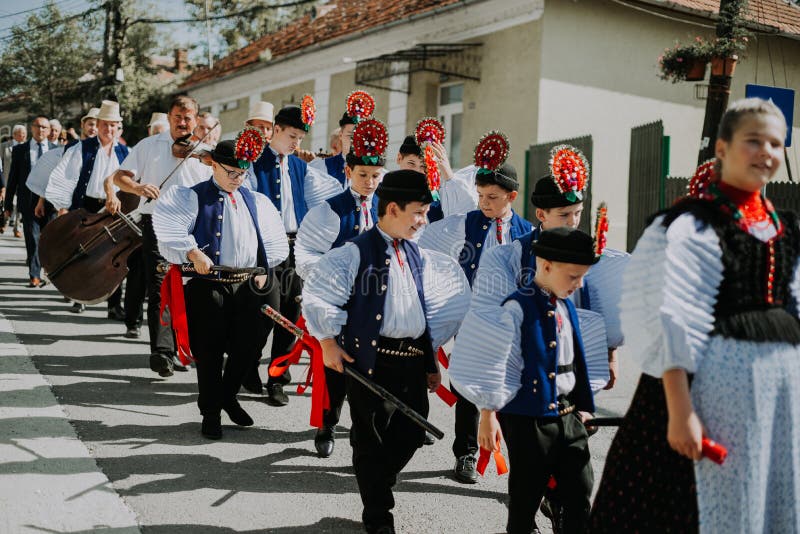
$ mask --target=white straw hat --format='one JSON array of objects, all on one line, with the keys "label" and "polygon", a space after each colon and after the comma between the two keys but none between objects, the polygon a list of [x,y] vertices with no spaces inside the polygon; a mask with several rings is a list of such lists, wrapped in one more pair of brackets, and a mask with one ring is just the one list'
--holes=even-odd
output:
[{"label": "white straw hat", "polygon": [[122,122],[122,118],[119,112],[119,103],[107,100],[103,100],[97,117],[98,120],[103,120],[113,122]]},{"label": "white straw hat", "polygon": [[245,122],[252,120],[262,120],[270,122],[274,122],[274,105],[268,102],[261,101],[257,102],[251,107],[249,115]]},{"label": "white straw hat", "polygon": [[93,107],[81,118],[81,123],[88,119],[97,119],[101,108]]},{"label": "white straw hat", "polygon": [[147,125],[149,128],[155,124],[168,124],[168,118],[166,113],[160,112],[152,112],[149,123]]}]

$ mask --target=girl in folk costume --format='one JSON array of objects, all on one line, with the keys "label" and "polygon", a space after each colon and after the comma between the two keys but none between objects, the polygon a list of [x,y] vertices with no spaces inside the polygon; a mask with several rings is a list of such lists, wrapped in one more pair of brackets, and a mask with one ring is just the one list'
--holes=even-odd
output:
[{"label": "girl in folk costume", "polygon": [[445,129],[441,122],[433,117],[426,117],[418,121],[414,134],[406,137],[400,147],[396,161],[401,169],[415,170],[426,174],[433,201],[428,212],[428,222],[434,222],[452,214],[462,214],[477,208],[477,199],[474,182],[469,185],[463,182],[452,181],[453,173],[444,144],[445,138]]},{"label": "girl in folk costume", "polygon": [[[755,98],[735,102],[720,121],[715,163],[699,168],[690,196],[656,217],[638,242],[626,275],[622,309],[623,328],[644,372],[625,421],[613,443],[592,516],[597,531],[612,532],[669,528],[677,532],[728,533],[800,533],[800,323],[796,314],[800,290],[797,270],[800,253],[800,231],[796,214],[776,211],[760,193],[781,165],[786,128],[782,112],[772,103]],[[723,467],[702,458],[704,436],[719,442],[729,451]]]},{"label": "girl in folk costume", "polygon": [[[459,262],[470,283],[479,264],[482,253],[496,246],[509,243],[532,230],[532,224],[516,214],[511,206],[518,193],[519,185],[515,169],[505,162],[509,152],[508,139],[501,132],[488,132],[475,148],[475,163],[480,168],[476,178],[480,209],[463,214],[451,215],[433,223],[426,229],[419,241],[420,247],[438,251],[449,255]],[[476,406],[454,390],[457,400],[455,407],[455,436],[452,449],[456,459],[454,470],[456,480],[466,483],[477,483],[476,458],[478,447],[477,438],[479,413]]]},{"label": "girl in folk costume", "polygon": [[[246,170],[264,148],[264,139],[256,129],[245,129],[236,140],[219,142],[211,153],[213,173],[211,178],[192,187],[178,186],[170,189],[160,197],[153,215],[153,224],[161,254],[173,265],[192,261],[196,273],[186,285],[184,321],[188,322],[188,332],[180,331],[181,311],[184,306],[180,272],[174,266],[165,280],[162,292],[171,296],[168,303],[182,359],[189,353],[196,359],[198,382],[198,405],[203,416],[201,433],[210,440],[222,437],[220,414],[223,409],[235,424],[248,427],[254,422],[235,399],[244,374],[258,358],[272,327],[272,322],[259,312],[265,302],[264,291],[255,288],[248,278],[226,277],[219,272],[210,272],[212,266],[219,265],[236,268],[260,267],[269,269],[285,260],[289,251],[279,214],[267,197],[242,187]],[[266,275],[261,275],[255,282],[261,288],[266,282]],[[223,370],[223,356],[226,352],[228,357]]]},{"label": "girl in folk costume", "polygon": [[[351,364],[423,416],[428,414],[428,391],[436,391],[441,379],[434,349],[455,334],[466,310],[469,294],[467,281],[457,263],[447,256],[431,251],[419,249],[413,239],[424,224],[431,195],[424,175],[414,171],[400,170],[387,173],[375,193],[379,198],[378,222],[373,228],[323,256],[303,289],[304,316],[310,334],[320,340],[325,366],[342,373],[343,365]],[[355,473],[364,507],[362,518],[367,532],[386,534],[395,532],[391,510],[394,506],[392,490],[399,473],[423,443],[425,432],[408,418],[387,407],[386,403],[359,383],[347,377],[346,386],[352,422],[350,437]]]},{"label": "girl in folk costume", "polygon": [[[314,267],[325,253],[343,245],[355,237],[371,229],[377,222],[377,212],[378,198],[375,193],[383,173],[385,162],[384,153],[388,144],[386,128],[380,121],[369,119],[360,122],[354,129],[352,148],[347,155],[345,171],[349,186],[344,192],[331,198],[309,211],[299,229],[295,251],[298,274],[306,281],[315,274]],[[320,457],[330,457],[334,448],[334,428],[338,422],[345,395],[345,382],[342,374],[327,368],[325,372],[330,404],[323,417],[323,426],[319,429],[315,438],[315,446]]]},{"label": "girl in folk costume", "polygon": [[348,186],[348,178],[346,172],[346,159],[352,145],[355,127],[362,121],[371,117],[375,109],[375,103],[373,97],[364,90],[356,90],[349,94],[346,101],[346,110],[339,121],[339,140],[341,144],[341,152],[333,156],[315,159],[310,162],[309,166],[326,173],[338,181],[345,190]]}]

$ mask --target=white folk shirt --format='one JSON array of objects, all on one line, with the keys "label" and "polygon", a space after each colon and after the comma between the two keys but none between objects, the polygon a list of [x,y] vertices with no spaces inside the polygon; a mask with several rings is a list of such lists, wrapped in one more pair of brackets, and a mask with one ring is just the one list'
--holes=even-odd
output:
[{"label": "white folk shirt", "polygon": [[[172,146],[174,141],[169,131],[143,139],[137,144],[118,168],[133,173],[133,179],[143,184],[152,184],[157,186],[181,163],[181,159],[172,156]],[[203,165],[197,158],[188,158],[161,188],[162,196],[169,188],[179,185],[190,187],[210,178],[212,171],[210,167]],[[145,203],[147,199],[142,197],[140,204],[140,213],[152,215],[156,201]]]},{"label": "white folk shirt", "polygon": [[[83,162],[82,143],[79,142],[68,149],[52,172],[46,188],[45,197],[58,209],[68,209],[72,203],[72,197],[82,170]],[[102,146],[98,149],[87,187],[85,196],[101,200],[106,198],[104,183],[105,179],[116,171],[120,166],[115,149],[118,143],[114,140],[109,155]]]}]

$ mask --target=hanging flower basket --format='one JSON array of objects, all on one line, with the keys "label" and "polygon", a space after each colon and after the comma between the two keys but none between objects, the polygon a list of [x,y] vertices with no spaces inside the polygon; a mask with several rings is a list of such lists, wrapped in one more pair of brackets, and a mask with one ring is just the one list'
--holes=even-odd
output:
[{"label": "hanging flower basket", "polygon": [[711,60],[711,73],[715,76],[732,76],[735,70],[736,64],[739,56],[733,55],[729,57],[713,57]]},{"label": "hanging flower basket", "polygon": [[695,59],[689,62],[688,69],[686,73],[685,80],[690,82],[701,81],[705,79],[707,62],[703,60],[699,59]]},{"label": "hanging flower basket", "polygon": [[711,57],[711,44],[699,37],[690,45],[676,45],[670,49],[665,49],[664,53],[659,57],[660,75],[662,79],[671,81],[675,83],[682,81],[699,81],[705,78],[706,65]]}]

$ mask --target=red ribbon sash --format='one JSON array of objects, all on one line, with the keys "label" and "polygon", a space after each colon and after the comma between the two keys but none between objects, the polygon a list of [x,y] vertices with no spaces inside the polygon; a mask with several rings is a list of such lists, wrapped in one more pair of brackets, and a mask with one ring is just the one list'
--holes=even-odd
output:
[{"label": "red ribbon sash", "polygon": [[163,317],[165,308],[169,309],[172,327],[175,334],[177,353],[181,362],[186,365],[195,360],[191,352],[188,331],[188,322],[186,314],[182,277],[179,266],[172,264],[162,283],[160,291],[161,295],[161,300],[159,316],[160,321],[163,326],[168,326]]},{"label": "red ribbon sash", "polygon": [[476,467],[477,472],[482,476],[483,476],[491,457],[493,457],[496,465],[498,475],[503,475],[509,472],[504,456],[502,454],[500,447],[500,439],[498,435],[496,451],[490,451],[481,447],[480,449],[479,456]]}]

